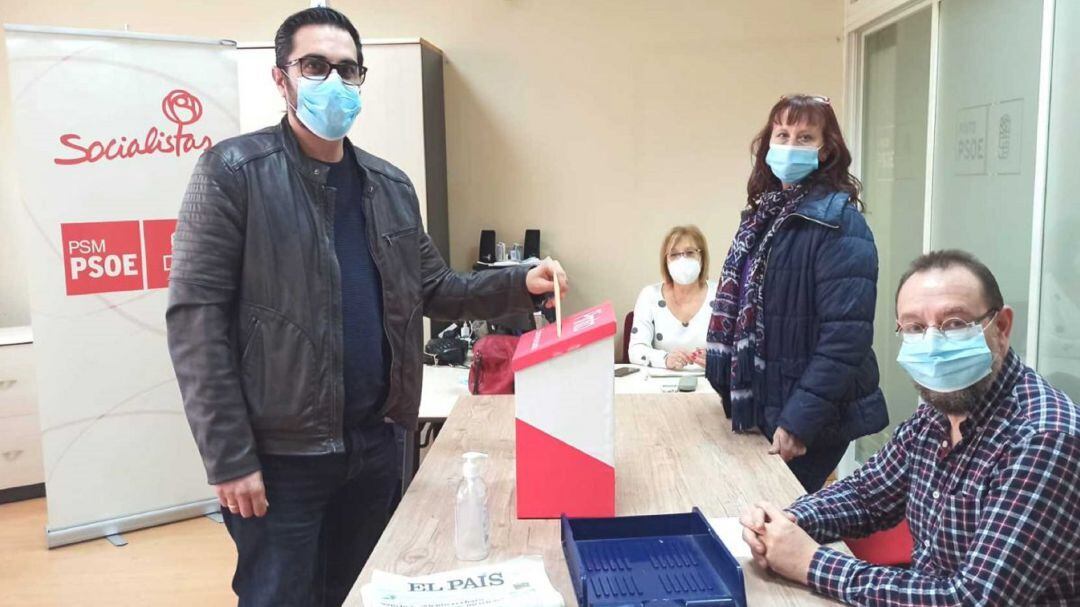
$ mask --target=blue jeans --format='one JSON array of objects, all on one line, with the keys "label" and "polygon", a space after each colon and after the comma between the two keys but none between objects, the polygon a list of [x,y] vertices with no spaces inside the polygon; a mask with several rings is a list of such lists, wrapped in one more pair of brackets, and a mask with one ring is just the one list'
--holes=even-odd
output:
[{"label": "blue jeans", "polygon": [[225,524],[237,547],[238,559],[232,585],[241,607],[282,606],[337,606],[343,603],[379,538],[400,498],[403,430],[391,423],[361,432],[351,432],[348,453],[311,456],[282,456],[262,455],[260,459],[269,507],[264,517],[245,519],[222,508]]}]

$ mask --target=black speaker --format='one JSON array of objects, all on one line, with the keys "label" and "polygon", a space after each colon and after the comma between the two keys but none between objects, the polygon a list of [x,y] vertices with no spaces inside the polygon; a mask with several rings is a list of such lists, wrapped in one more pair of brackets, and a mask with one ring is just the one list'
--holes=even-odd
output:
[{"label": "black speaker", "polygon": [[540,229],[527,229],[525,234],[524,249],[524,258],[540,257]]},{"label": "black speaker", "polygon": [[481,233],[479,248],[479,261],[487,263],[494,263],[496,260],[495,248],[496,250],[496,234],[494,230],[482,230]]}]

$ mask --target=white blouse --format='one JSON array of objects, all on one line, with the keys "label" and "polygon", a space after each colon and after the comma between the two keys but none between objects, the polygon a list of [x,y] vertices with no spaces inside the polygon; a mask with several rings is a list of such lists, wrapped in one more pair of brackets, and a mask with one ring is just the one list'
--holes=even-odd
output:
[{"label": "white blouse", "polygon": [[[673,315],[662,295],[662,283],[646,286],[640,293],[635,306],[628,351],[629,363],[666,368],[665,359],[668,353],[677,350],[692,351],[706,346],[706,338],[717,288],[716,281],[708,281],[705,301],[689,322],[685,325]],[[700,368],[694,364],[687,368]]]}]

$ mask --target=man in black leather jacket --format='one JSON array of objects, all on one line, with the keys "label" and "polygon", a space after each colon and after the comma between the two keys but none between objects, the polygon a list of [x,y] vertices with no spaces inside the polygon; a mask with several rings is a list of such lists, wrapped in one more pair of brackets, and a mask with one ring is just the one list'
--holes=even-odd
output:
[{"label": "man in black leather jacket", "polygon": [[277,32],[274,80],[289,107],[281,124],[219,143],[200,158],[185,195],[175,236],[167,319],[169,346],[189,422],[239,555],[233,585],[242,605],[341,605],[389,519],[401,471],[400,435],[416,426],[421,386],[422,318],[489,318],[532,309],[537,297],[553,291],[555,278],[565,287],[565,274],[557,262],[546,260],[537,266],[462,275],[449,270],[423,229],[415,190],[403,171],[351,145],[345,135],[359,111],[359,90],[366,72],[357,31],[344,15],[327,8],[311,8],[289,17]]}]

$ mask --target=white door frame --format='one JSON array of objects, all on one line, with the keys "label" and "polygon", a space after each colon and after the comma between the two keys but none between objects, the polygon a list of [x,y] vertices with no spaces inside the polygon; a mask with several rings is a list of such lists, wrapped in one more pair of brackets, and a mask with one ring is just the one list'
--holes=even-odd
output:
[{"label": "white door frame", "polygon": [[[845,94],[844,98],[846,137],[852,156],[852,173],[862,178],[862,165],[863,97],[866,37],[898,22],[928,7],[932,9],[929,95],[926,180],[927,184],[924,193],[924,218],[923,251],[929,250],[930,209],[932,197],[933,140],[936,103],[938,8],[940,0],[857,0],[857,4],[850,7],[862,5],[853,19],[850,13],[845,23]],[[859,465],[855,455],[855,443],[851,442],[838,466],[837,473],[841,478],[851,474]]]},{"label": "white door frame", "polygon": [[1037,369],[1039,357],[1039,329],[1041,306],[1042,274],[1048,157],[1049,122],[1056,0],[1044,0],[1040,57],[1040,70],[1035,153],[1032,231],[1032,245],[1030,265],[1029,306],[1025,360],[1030,366]]}]

